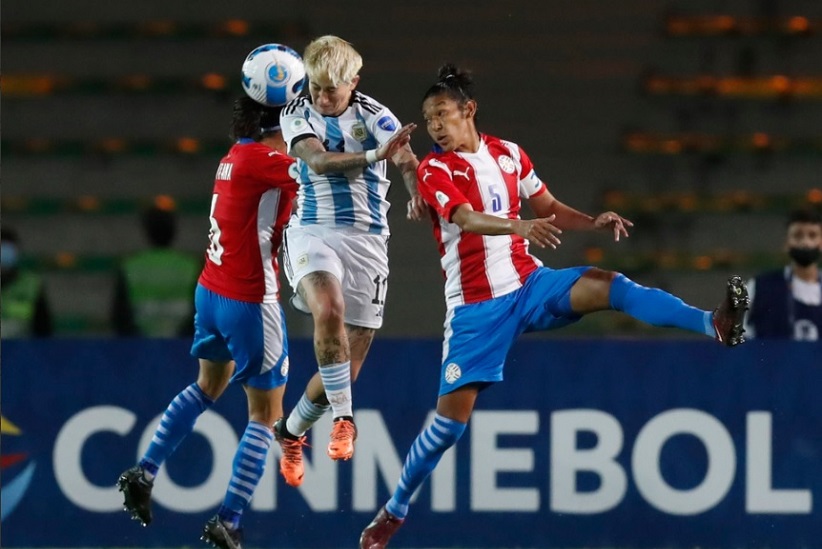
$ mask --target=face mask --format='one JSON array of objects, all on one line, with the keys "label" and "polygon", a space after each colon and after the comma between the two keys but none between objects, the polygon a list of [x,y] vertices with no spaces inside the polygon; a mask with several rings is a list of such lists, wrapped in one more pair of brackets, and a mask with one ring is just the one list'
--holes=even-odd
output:
[{"label": "face mask", "polygon": [[13,269],[18,265],[19,257],[19,252],[17,246],[10,242],[3,242],[0,246],[0,265],[4,271]]},{"label": "face mask", "polygon": [[792,260],[802,267],[806,267],[818,261],[822,252],[819,248],[790,247],[788,252]]}]

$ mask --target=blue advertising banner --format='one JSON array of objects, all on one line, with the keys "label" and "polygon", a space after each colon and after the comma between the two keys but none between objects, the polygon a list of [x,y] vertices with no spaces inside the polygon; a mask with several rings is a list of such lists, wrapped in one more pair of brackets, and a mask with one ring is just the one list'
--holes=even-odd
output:
[{"label": "blue advertising banner", "polygon": [[[657,547],[822,548],[822,397],[822,349],[816,343],[754,342],[732,349],[701,341],[636,341],[542,340],[525,338],[510,352],[505,381],[481,393],[477,411],[458,446],[448,452],[413,504],[408,518],[391,547],[653,548]],[[120,472],[137,462],[170,399],[196,379],[197,367],[185,340],[3,341],[2,352],[2,547],[167,547],[196,545],[202,526],[222,502],[236,446],[247,422],[245,397],[240,387],[230,387],[222,399],[199,419],[194,431],[164,466],[154,488],[154,522],[145,529],[128,519],[115,483]],[[272,448],[264,478],[243,521],[247,547],[355,548],[360,532],[390,495],[408,449],[435,407],[441,344],[438,340],[376,340],[354,392],[359,437],[353,461],[334,463],[324,454],[331,421],[323,420],[310,432],[305,483],[297,489],[285,485],[278,472],[279,447]],[[293,407],[315,366],[310,341],[292,341],[286,409]]]}]

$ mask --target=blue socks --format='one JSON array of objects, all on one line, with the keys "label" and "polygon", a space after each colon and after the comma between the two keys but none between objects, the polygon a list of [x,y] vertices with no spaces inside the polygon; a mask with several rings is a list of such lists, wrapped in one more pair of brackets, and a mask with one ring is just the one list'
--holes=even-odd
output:
[{"label": "blue socks", "polygon": [[232,529],[238,529],[241,515],[250,502],[257,486],[264,472],[267,455],[273,439],[273,432],[263,424],[251,421],[248,425],[238,447],[233,464],[232,476],[222,505],[218,511],[219,518],[226,526]]},{"label": "blue socks", "polygon": [[610,305],[615,310],[623,312],[637,319],[649,324],[660,327],[675,327],[712,337],[716,335],[713,326],[712,312],[702,310],[686,304],[679,298],[660,289],[644,287],[635,283],[620,273],[612,282],[610,290]]},{"label": "blue socks", "polygon": [[387,512],[400,519],[404,519],[407,515],[411,497],[417,489],[426,479],[436,466],[445,451],[457,442],[466,428],[466,424],[436,414],[433,423],[416,438],[406,458],[400,479],[392,497],[386,505]]},{"label": "blue socks", "polygon": [[203,392],[195,382],[177,395],[171,402],[163,415],[150,444],[139,464],[152,480],[156,475],[159,468],[174,451],[183,439],[192,432],[196,420],[202,413],[213,405],[214,401]]}]

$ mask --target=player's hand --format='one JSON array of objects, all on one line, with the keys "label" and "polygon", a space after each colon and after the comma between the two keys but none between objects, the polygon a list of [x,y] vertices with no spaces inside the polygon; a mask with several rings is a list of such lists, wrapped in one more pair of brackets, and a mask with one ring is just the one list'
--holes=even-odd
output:
[{"label": "player's hand", "polygon": [[386,143],[376,149],[377,159],[382,160],[393,157],[399,150],[410,142],[410,135],[417,126],[415,123],[409,123],[396,132]]},{"label": "player's hand", "polygon": [[424,219],[426,217],[427,209],[427,205],[420,195],[416,194],[407,202],[407,219],[417,221]]},{"label": "player's hand", "polygon": [[633,222],[611,211],[599,214],[595,219],[594,224],[596,229],[612,229],[614,234],[614,239],[618,242],[621,236],[630,237],[626,227],[633,227]]},{"label": "player's hand", "polygon": [[516,233],[526,239],[530,242],[542,248],[550,247],[556,249],[561,242],[557,235],[561,234],[563,231],[551,223],[557,218],[553,214],[549,217],[526,220],[520,220],[517,226]]}]

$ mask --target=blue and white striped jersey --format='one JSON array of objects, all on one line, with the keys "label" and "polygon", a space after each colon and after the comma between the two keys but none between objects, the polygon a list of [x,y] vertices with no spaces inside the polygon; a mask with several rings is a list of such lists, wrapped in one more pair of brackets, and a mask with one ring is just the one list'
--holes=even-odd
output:
[{"label": "blue and white striped jersey", "polygon": [[[319,175],[301,160],[297,159],[299,189],[298,193],[297,222],[302,225],[316,224],[333,227],[345,227],[373,234],[389,234],[387,215],[389,204],[386,197],[391,182],[386,177],[386,161],[380,161],[363,168]],[[313,136],[319,139],[329,152],[360,152],[376,148],[387,141],[400,127],[399,121],[389,109],[372,98],[354,90],[349,107],[338,117],[323,116],[314,109],[310,97],[302,95],[288,103],[281,111],[280,123],[289,154],[292,154],[292,144],[301,137]]]}]

